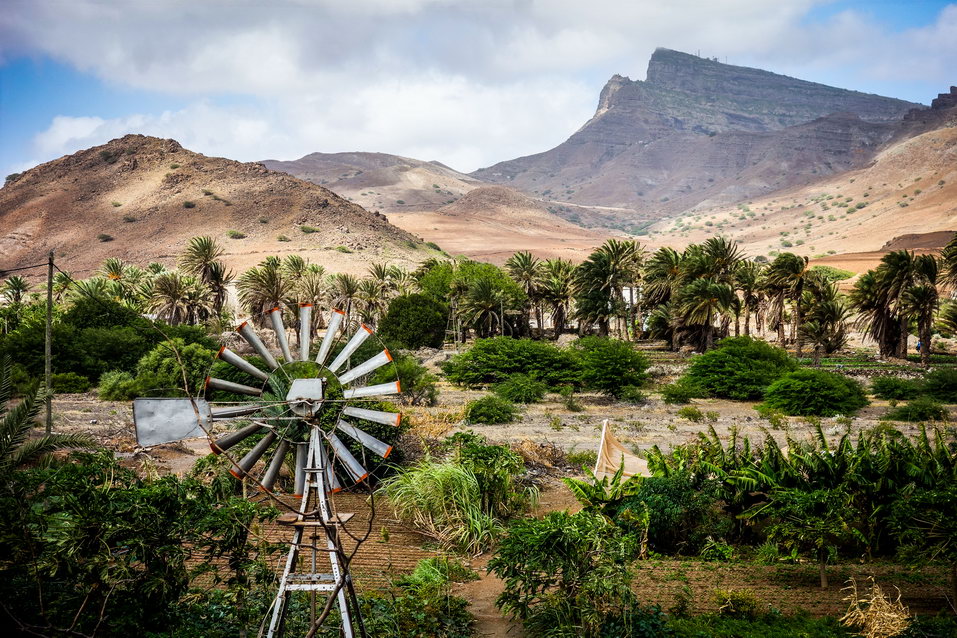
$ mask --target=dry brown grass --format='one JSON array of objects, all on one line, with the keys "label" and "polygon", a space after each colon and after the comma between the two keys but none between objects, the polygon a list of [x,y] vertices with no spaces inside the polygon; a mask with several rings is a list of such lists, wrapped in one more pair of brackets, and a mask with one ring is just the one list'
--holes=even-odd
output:
[{"label": "dry brown grass", "polygon": [[896,599],[892,600],[870,576],[866,591],[860,592],[856,580],[852,577],[842,591],[848,592],[844,600],[849,603],[848,610],[840,620],[846,626],[858,629],[858,635],[868,638],[890,638],[906,631],[911,621],[908,608],[901,603],[899,589]]}]

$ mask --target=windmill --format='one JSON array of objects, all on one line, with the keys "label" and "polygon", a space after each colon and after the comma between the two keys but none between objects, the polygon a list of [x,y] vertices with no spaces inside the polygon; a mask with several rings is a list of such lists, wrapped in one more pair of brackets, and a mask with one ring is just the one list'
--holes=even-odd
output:
[{"label": "windmill", "polygon": [[[249,479],[280,504],[273,490],[286,459],[294,460],[294,496],[300,499],[299,506],[277,520],[294,530],[271,616],[266,638],[282,636],[288,599],[295,590],[327,594],[326,610],[337,603],[344,637],[366,636],[341,537],[352,514],[335,513],[330,496],[348,486],[364,482],[369,475],[366,451],[385,460],[393,448],[366,431],[370,424],[398,427],[402,415],[398,413],[376,409],[368,403],[402,391],[398,379],[369,386],[365,383],[370,374],[393,362],[387,348],[352,368],[351,359],[374,332],[364,324],[349,326],[342,311],[333,309],[315,358],[311,358],[312,304],[299,304],[298,351],[294,357],[287,339],[281,307],[267,312],[280,352],[271,353],[248,320],[234,331],[260,357],[257,363],[223,345],[216,356],[231,367],[231,376],[247,383],[207,376],[204,396],[187,398],[142,398],[134,400],[134,421],[139,444],[147,446],[207,435],[213,454],[225,454],[234,465],[230,471],[237,479]],[[230,426],[227,434],[213,439],[211,429],[221,421]],[[241,395],[243,401],[216,401],[224,393],[231,399]],[[328,561],[329,572],[319,572],[320,563]],[[319,546],[318,531],[326,538],[325,548]],[[303,556],[302,548],[310,548],[312,557]],[[305,534],[311,533],[312,542],[304,541]],[[230,452],[243,449],[241,458]],[[396,378],[394,364],[390,377]]]}]

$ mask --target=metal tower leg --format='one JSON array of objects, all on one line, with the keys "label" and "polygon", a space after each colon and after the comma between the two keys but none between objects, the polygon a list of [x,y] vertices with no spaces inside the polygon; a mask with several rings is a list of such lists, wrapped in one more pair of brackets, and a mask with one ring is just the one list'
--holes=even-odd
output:
[{"label": "metal tower leg", "polygon": [[[310,439],[306,467],[306,479],[298,515],[284,522],[295,528],[273,609],[266,638],[279,638],[283,633],[287,604],[292,591],[329,592],[336,591],[343,636],[347,638],[355,638],[350,601],[355,610],[360,636],[365,637],[364,626],[358,614],[358,602],[348,570],[344,565],[344,557],[340,543],[338,526],[345,524],[353,514],[342,514],[332,517],[326,486],[326,469],[323,456],[319,450],[319,432],[315,431]],[[314,532],[323,527],[329,531],[326,535],[327,547],[325,551],[318,548],[314,538],[311,544],[310,572],[295,572],[305,531],[307,527]],[[317,557],[319,553],[327,554],[331,573],[317,573]],[[307,518],[304,513],[309,512],[310,500],[321,518],[314,517]]]}]

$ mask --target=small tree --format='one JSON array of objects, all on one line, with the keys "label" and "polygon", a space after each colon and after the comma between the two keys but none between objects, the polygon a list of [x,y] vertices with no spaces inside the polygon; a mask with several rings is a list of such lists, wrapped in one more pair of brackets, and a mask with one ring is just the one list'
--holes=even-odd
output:
[{"label": "small tree", "polygon": [[618,397],[626,386],[641,386],[647,378],[646,371],[649,364],[647,358],[639,352],[629,343],[615,339],[599,337],[585,337],[577,341],[575,346],[581,353],[582,381],[587,386]]},{"label": "small tree", "polygon": [[836,552],[840,546],[857,541],[864,541],[863,536],[847,522],[854,519],[852,498],[841,489],[805,491],[799,488],[775,490],[771,502],[758,511],[771,522],[767,532],[770,540],[804,553],[815,555],[819,563],[820,583],[822,590],[828,587],[826,565],[831,554]]},{"label": "small tree", "polygon": [[860,383],[841,375],[812,369],[801,369],[786,375],[773,383],[765,393],[765,406],[780,410],[789,415],[808,416],[834,416],[839,414],[850,415],[869,403]]},{"label": "small tree", "polygon": [[387,343],[395,347],[410,349],[425,347],[438,348],[442,346],[449,317],[447,305],[421,294],[399,296],[390,303],[385,316],[381,321],[378,329],[380,337]]}]

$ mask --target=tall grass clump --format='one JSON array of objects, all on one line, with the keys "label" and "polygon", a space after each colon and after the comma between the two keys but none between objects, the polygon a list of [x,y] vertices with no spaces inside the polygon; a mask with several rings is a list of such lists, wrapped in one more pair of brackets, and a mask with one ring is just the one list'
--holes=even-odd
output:
[{"label": "tall grass clump", "polygon": [[441,462],[426,459],[384,480],[380,489],[388,498],[398,519],[413,526],[422,533],[434,539],[446,548],[468,553],[476,553],[488,548],[503,531],[502,523],[481,509],[482,500],[478,482],[473,472],[451,460]]}]

